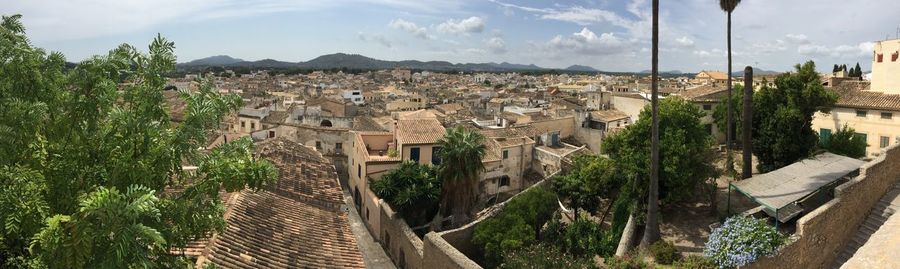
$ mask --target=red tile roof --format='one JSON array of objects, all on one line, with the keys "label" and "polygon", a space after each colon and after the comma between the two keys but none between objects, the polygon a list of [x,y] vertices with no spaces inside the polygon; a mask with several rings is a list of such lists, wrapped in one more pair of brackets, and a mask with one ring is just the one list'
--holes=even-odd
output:
[{"label": "red tile roof", "polygon": [[890,94],[869,90],[870,82],[843,82],[832,89],[839,95],[838,100],[835,105],[837,107],[847,107],[869,109],[900,111],[900,94]]},{"label": "red tile roof", "polygon": [[224,232],[213,237],[202,258],[197,263],[209,262],[224,268],[364,268],[364,263],[354,235],[350,229],[347,213],[340,209],[343,199],[335,170],[329,161],[313,150],[297,143],[278,138],[257,144],[257,155],[273,162],[280,172],[280,180],[267,190],[256,192],[245,190],[237,194],[226,215],[227,227]]},{"label": "red tile roof", "polygon": [[446,130],[438,120],[434,119],[402,119],[397,121],[397,125],[395,131],[397,138],[398,144],[434,144],[444,136]]}]

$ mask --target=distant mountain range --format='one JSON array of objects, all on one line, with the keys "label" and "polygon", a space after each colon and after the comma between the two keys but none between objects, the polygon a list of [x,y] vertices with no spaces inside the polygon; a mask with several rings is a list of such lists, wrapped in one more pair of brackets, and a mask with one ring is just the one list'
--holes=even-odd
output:
[{"label": "distant mountain range", "polygon": [[[753,71],[754,76],[765,75],[774,75],[783,73],[785,72],[772,71],[758,68],[754,68]],[[732,72],[732,76],[742,77],[744,74],[743,70],[739,71],[736,71]]]},{"label": "distant mountain range", "polygon": [[511,72],[532,71],[546,71],[555,70],[565,72],[588,72],[593,73],[604,72],[589,66],[573,65],[563,69],[556,69],[540,67],[533,64],[515,64],[506,62],[498,63],[452,63],[445,61],[421,61],[415,60],[389,61],[376,59],[356,54],[335,53],[321,56],[305,62],[289,62],[267,59],[256,61],[247,61],[224,55],[214,56],[195,60],[177,65],[179,70],[195,70],[210,67],[234,67],[288,69],[306,69],[313,70],[336,69],[342,68],[364,70],[373,70],[398,68],[406,68],[419,70],[442,71]]},{"label": "distant mountain range", "polygon": [[[221,55],[204,58],[178,64],[177,69],[185,71],[201,70],[210,67],[221,67],[261,69],[297,69],[316,70],[339,69],[343,68],[361,70],[375,70],[399,68],[406,68],[418,70],[441,71],[497,72],[520,72],[531,71],[544,72],[554,70],[561,72],[584,73],[625,74],[649,74],[651,70],[645,70],[638,72],[612,72],[599,70],[589,66],[581,65],[572,65],[563,69],[544,68],[533,64],[515,64],[506,62],[498,63],[453,63],[446,61],[424,61],[412,60],[394,61],[380,60],[357,54],[336,53],[321,56],[305,62],[290,62],[267,59],[255,61],[247,61],[225,55]],[[677,76],[691,76],[696,73],[686,73],[679,70],[660,71],[660,75],[668,77]],[[760,75],[780,74],[780,72],[759,69],[755,69],[753,74]],[[732,73],[739,77],[743,75],[743,70]]]}]

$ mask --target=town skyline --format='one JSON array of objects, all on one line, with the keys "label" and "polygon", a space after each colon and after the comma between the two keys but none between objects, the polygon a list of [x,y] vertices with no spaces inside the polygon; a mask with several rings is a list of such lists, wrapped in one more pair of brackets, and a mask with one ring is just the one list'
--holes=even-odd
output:
[{"label": "town skyline", "polygon": [[[63,53],[73,63],[124,43],[145,44],[158,33],[175,42],[180,63],[220,54],[251,61],[266,59],[298,62],[333,53],[358,54],[382,60],[448,61],[454,63],[498,63],[533,64],[547,68],[562,69],[572,65],[582,65],[613,72],[638,72],[649,69],[649,2],[641,0],[619,1],[568,1],[555,4],[502,1],[432,1],[416,2],[372,1],[331,1],[327,3],[266,1],[248,3],[203,1],[188,4],[133,1],[113,5],[74,1],[56,9],[45,9],[43,1],[17,2],[0,8],[1,12],[28,14],[22,20],[35,45]],[[789,71],[795,63],[810,59],[818,63],[819,71],[826,72],[834,64],[859,64],[870,71],[872,43],[886,37],[894,38],[896,33],[890,10],[900,9],[900,3],[862,1],[851,5],[829,0],[812,6],[805,2],[757,1],[745,3],[734,15],[734,66],[748,65],[772,71]],[[692,0],[661,6],[661,70],[677,70],[688,73],[703,70],[725,70],[724,14],[714,2]]]}]

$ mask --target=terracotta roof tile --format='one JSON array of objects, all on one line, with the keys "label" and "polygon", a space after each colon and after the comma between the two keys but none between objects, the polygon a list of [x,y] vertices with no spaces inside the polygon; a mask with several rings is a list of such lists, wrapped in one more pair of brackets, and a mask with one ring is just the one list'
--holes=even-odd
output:
[{"label": "terracotta roof tile", "polygon": [[590,112],[591,118],[597,120],[606,122],[619,120],[624,119],[629,117],[628,115],[618,110],[612,109],[607,110],[602,110],[594,111]]},{"label": "terracotta roof tile", "polygon": [[228,226],[224,232],[215,236],[212,240],[207,253],[199,262],[209,262],[224,268],[364,268],[364,263],[354,235],[350,229],[347,213],[341,210],[343,198],[334,168],[329,161],[313,150],[302,145],[280,138],[258,143],[256,151],[258,155],[273,162],[280,172],[280,180],[267,190],[256,192],[244,190],[237,195],[227,215]]},{"label": "terracotta roof tile", "polygon": [[727,88],[723,86],[713,86],[705,85],[699,87],[688,89],[678,94],[680,96],[687,100],[694,101],[699,101],[720,100],[715,95],[726,92]]},{"label": "terracotta roof tile", "polygon": [[867,82],[844,82],[832,89],[840,96],[835,106],[869,109],[887,110],[900,111],[900,94],[890,94],[869,90],[870,84]]},{"label": "terracotta roof tile", "polygon": [[437,119],[402,119],[398,121],[395,131],[397,138],[398,144],[431,144],[435,143],[443,137],[446,130]]}]

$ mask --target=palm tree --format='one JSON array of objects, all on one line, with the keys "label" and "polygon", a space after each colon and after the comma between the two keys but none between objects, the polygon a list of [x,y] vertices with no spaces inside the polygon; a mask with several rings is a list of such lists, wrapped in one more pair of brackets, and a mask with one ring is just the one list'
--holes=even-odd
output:
[{"label": "palm tree", "polygon": [[659,11],[659,0],[653,0],[652,36],[652,42],[651,98],[652,114],[651,137],[651,163],[650,180],[648,198],[646,224],[640,247],[646,249],[652,244],[660,239],[660,234],[658,221],[659,209],[658,199],[659,177],[659,131],[658,98],[658,65],[659,27],[658,23]]},{"label": "palm tree", "polygon": [[727,102],[726,141],[726,152],[727,156],[726,167],[727,171],[733,171],[733,158],[731,150],[733,138],[733,106],[731,101],[732,95],[732,57],[731,34],[731,16],[733,11],[742,0],[720,0],[720,8],[727,13],[727,45],[728,53],[727,82],[727,97],[730,102]]},{"label": "palm tree", "polygon": [[442,216],[452,214],[455,223],[458,218],[468,218],[475,203],[477,195],[476,189],[480,172],[484,170],[482,160],[487,149],[483,143],[484,137],[480,133],[462,128],[462,127],[448,129],[446,134],[438,143],[440,150],[438,154],[440,158],[439,177],[442,181],[440,211]]}]

